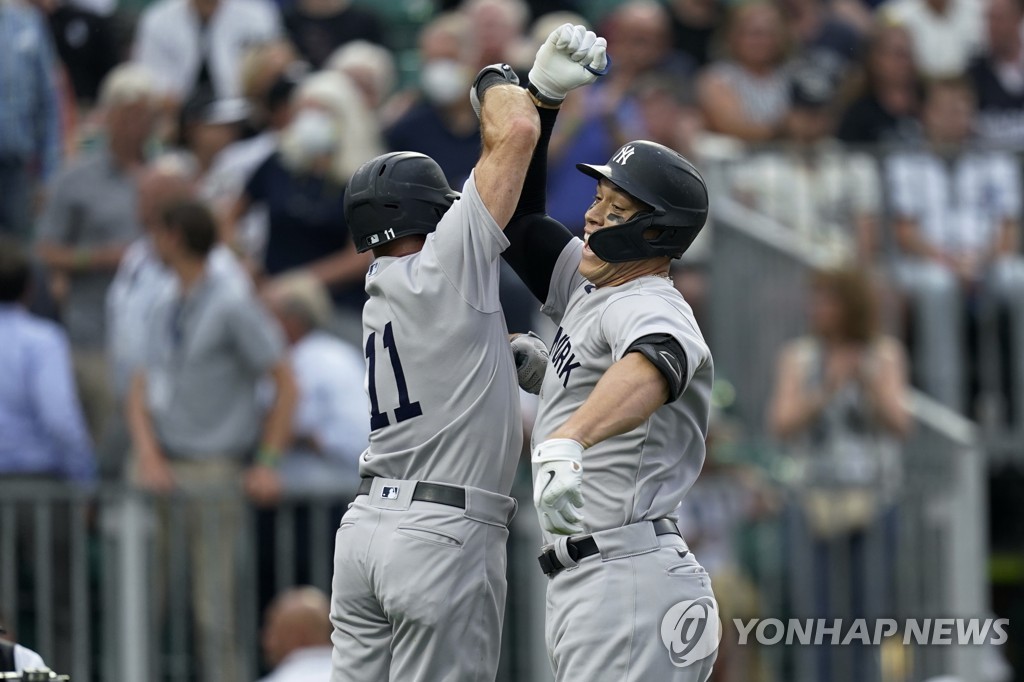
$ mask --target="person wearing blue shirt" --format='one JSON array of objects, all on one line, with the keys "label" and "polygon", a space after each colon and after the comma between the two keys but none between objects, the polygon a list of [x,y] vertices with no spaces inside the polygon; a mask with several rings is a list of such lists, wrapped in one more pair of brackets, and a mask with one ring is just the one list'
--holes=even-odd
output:
[{"label": "person wearing blue shirt", "polygon": [[31,476],[90,482],[96,476],[96,461],[74,384],[68,339],[62,328],[52,322],[30,314],[22,304],[29,291],[30,268],[28,260],[19,247],[7,238],[0,243],[0,346],[0,413],[0,479],[11,476]]},{"label": "person wearing blue shirt", "polygon": [[21,241],[30,239],[33,208],[33,194],[36,184],[47,180],[58,168],[62,153],[62,140],[59,99],[56,80],[57,68],[53,43],[44,16],[32,5],[11,0],[0,0],[0,124],[0,210],[0,233],[15,234]]},{"label": "person wearing blue shirt", "polygon": [[[15,524],[14,556],[2,558],[21,568],[18,590],[27,590],[29,580],[34,590],[46,593],[55,607],[47,659],[58,669],[66,669],[70,665],[72,638],[71,611],[62,607],[70,602],[70,527],[68,521],[71,508],[66,499],[49,497],[56,482],[71,482],[75,487],[90,488],[97,476],[96,460],[74,383],[68,338],[62,328],[53,322],[30,314],[24,306],[30,287],[30,264],[20,245],[9,236],[0,236],[0,499],[14,503],[4,509],[5,519]],[[37,513],[42,510],[49,512],[49,527],[41,534]],[[50,573],[38,572],[44,562]],[[39,507],[40,498],[51,500]]]}]

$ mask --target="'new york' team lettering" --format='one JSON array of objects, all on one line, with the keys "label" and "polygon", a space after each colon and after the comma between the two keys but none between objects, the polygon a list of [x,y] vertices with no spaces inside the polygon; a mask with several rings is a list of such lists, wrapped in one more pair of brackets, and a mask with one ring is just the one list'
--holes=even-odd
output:
[{"label": "'new york' team lettering", "polygon": [[550,361],[552,365],[558,372],[558,376],[562,381],[563,387],[567,388],[570,375],[573,369],[579,367],[581,363],[575,361],[575,355],[572,351],[572,343],[568,336],[560,326],[557,331],[551,348],[550,357]]}]

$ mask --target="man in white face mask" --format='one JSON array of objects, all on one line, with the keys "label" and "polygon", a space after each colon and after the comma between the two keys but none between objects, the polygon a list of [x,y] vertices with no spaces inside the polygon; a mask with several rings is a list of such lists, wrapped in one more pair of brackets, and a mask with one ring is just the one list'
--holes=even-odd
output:
[{"label": "man in white face mask", "polygon": [[424,153],[437,161],[451,186],[458,187],[464,183],[479,155],[480,142],[478,121],[465,95],[477,70],[475,63],[475,49],[467,49],[466,36],[472,34],[466,17],[460,13],[448,13],[437,17],[421,31],[419,42],[421,65],[419,80],[422,98],[384,134],[389,149]]}]

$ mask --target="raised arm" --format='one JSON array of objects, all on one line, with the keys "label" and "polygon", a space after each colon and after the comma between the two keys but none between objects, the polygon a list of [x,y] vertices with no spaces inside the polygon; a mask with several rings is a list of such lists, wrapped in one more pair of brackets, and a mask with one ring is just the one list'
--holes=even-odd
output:
[{"label": "raised arm", "polygon": [[546,193],[548,150],[552,133],[561,103],[569,91],[595,81],[607,68],[606,41],[583,27],[566,24],[552,32],[539,50],[530,73],[530,93],[536,107],[540,123],[540,136],[533,154],[513,217],[505,231],[511,246],[501,254],[541,303],[547,300],[553,272],[560,254],[573,237],[569,230],[546,214]]},{"label": "raised arm", "polygon": [[528,93],[518,86],[509,83],[494,85],[486,89],[481,99],[481,133],[483,144],[482,154],[474,170],[475,185],[485,206],[497,224],[504,229],[513,215],[540,130],[539,118]]}]

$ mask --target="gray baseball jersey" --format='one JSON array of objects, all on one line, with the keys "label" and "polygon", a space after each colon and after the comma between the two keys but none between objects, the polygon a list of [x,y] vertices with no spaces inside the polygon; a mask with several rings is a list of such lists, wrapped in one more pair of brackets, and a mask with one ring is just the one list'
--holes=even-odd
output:
[{"label": "gray baseball jersey", "polygon": [[565,247],[554,268],[547,301],[542,310],[560,326],[550,344],[550,358],[540,396],[540,406],[534,429],[534,444],[549,438],[587,399],[600,379],[635,340],[650,334],[671,334],[685,350],[687,365],[686,389],[680,399],[662,406],[640,427],[596,445],[584,451],[583,497],[586,532],[593,532],[672,515],[701,470],[705,454],[705,438],[709,421],[713,368],[710,352],[695,321],[690,307],[668,279],[656,276],[643,277],[619,286],[595,288],[578,273],[583,243],[576,238]]},{"label": "gray baseball jersey", "polygon": [[400,258],[382,257],[372,263],[365,283],[369,298],[363,310],[363,346],[367,361],[366,388],[371,404],[371,433],[369,447],[360,459],[360,475],[435,481],[475,487],[508,495],[523,442],[517,376],[499,300],[499,256],[510,243],[482,203],[472,174],[463,187],[461,198],[446,212],[420,252]]}]

